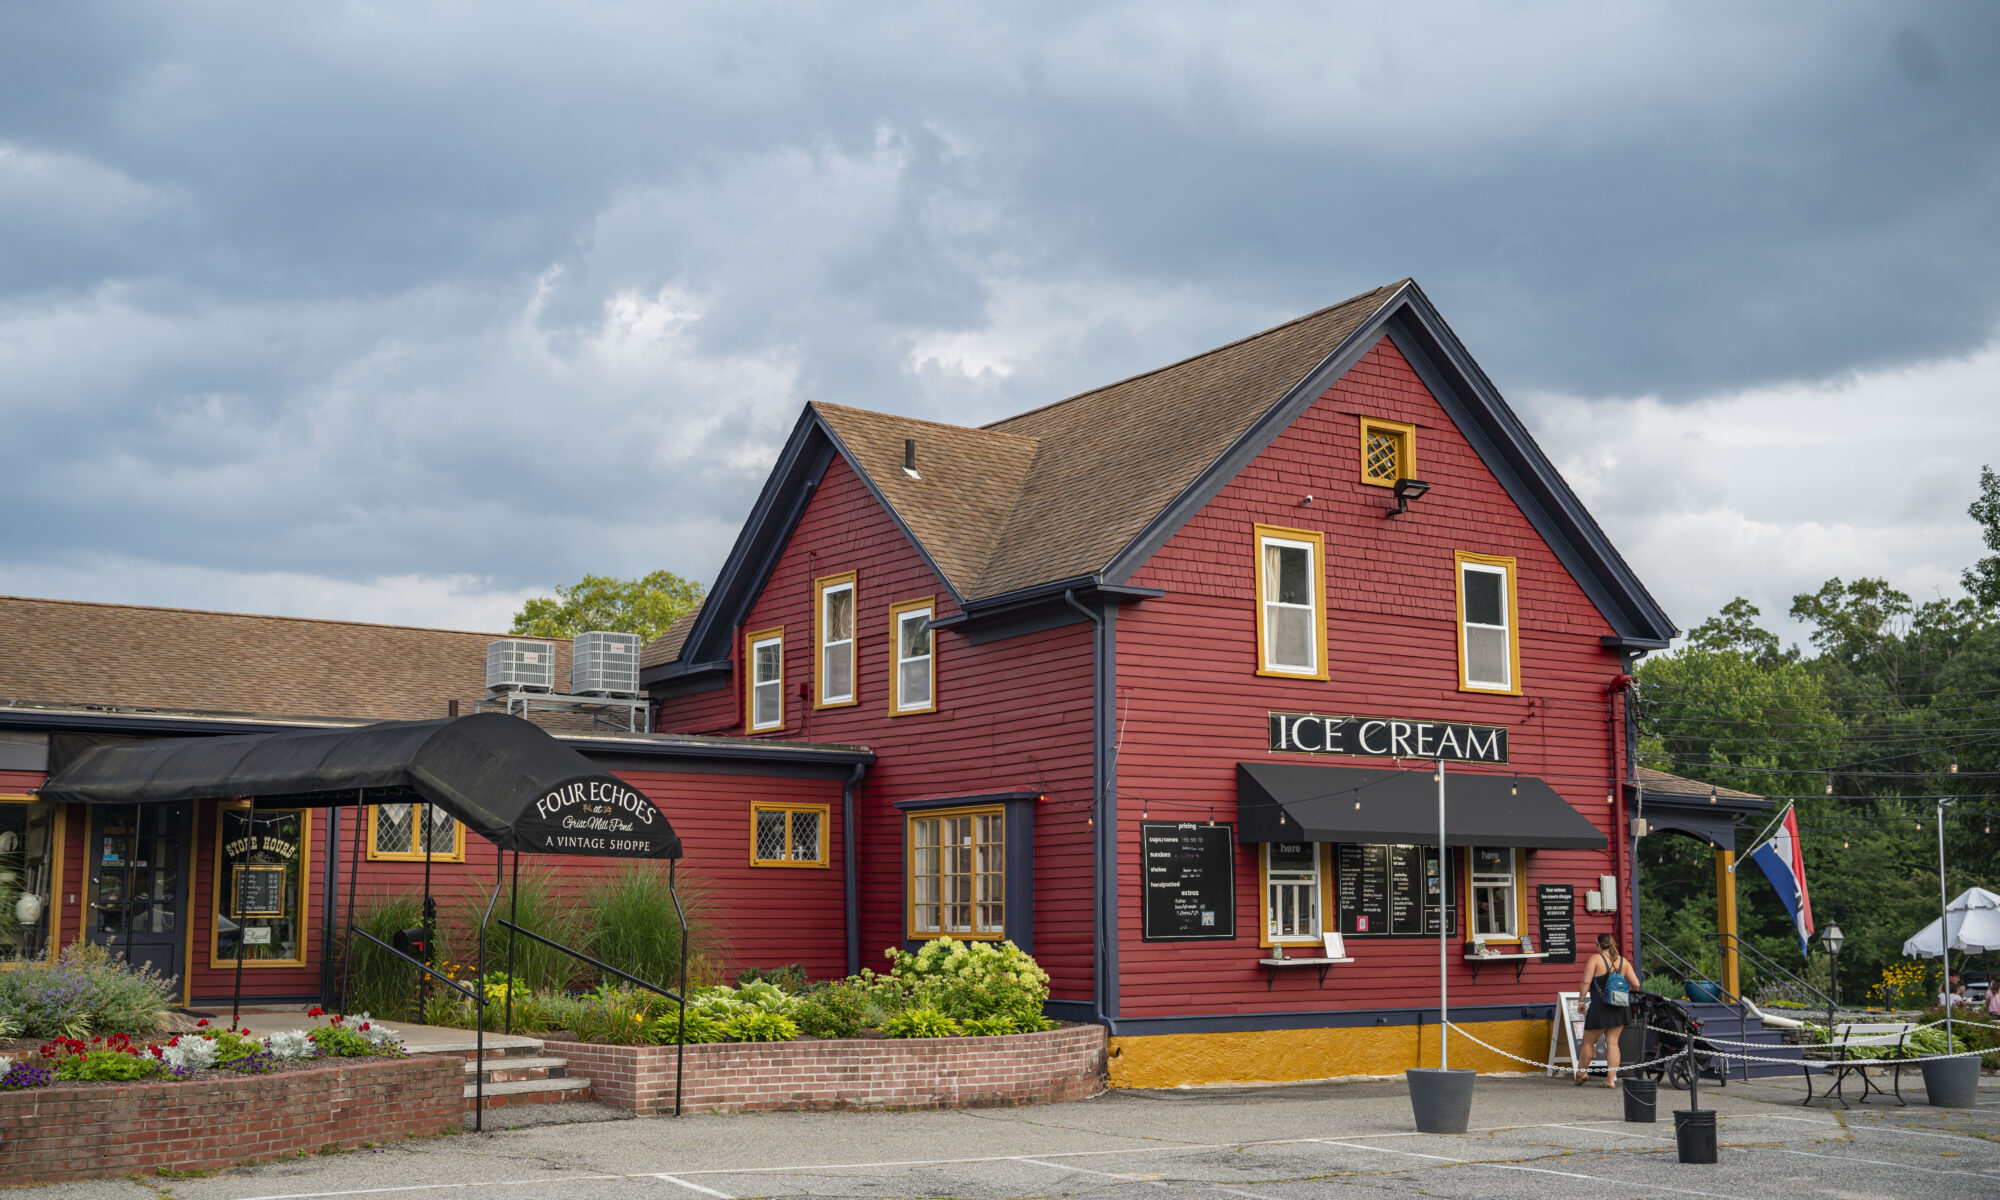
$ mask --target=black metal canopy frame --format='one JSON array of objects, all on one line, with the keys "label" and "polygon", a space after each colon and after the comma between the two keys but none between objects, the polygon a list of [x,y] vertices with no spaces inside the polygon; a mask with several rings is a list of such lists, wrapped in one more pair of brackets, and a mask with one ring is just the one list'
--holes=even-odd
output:
[{"label": "black metal canopy frame", "polygon": [[[684,1034],[687,926],[674,879],[683,846],[664,813],[647,797],[524,719],[496,712],[424,721],[383,722],[359,727],[203,738],[176,738],[100,746],[64,765],[39,790],[44,802],[136,806],[215,798],[244,798],[267,807],[355,807],[356,825],[348,886],[341,1003],[343,1010],[356,935],[470,999],[476,1011],[475,1129],[483,1128],[485,933],[503,884],[500,863],[478,930],[479,987],[470,988],[354,926],[354,909],[365,804],[414,802],[435,806],[513,857],[516,907],[520,852],[669,860],[669,887],[681,924],[681,971],[677,991],[636,978],[518,926],[511,918],[501,922],[509,931],[508,974],[511,982],[516,933],[678,1002]],[[416,830],[425,856],[425,959],[429,957],[433,908],[430,895],[431,834],[428,819]],[[682,1052],[677,1058],[675,1113],[680,1114]],[[507,1026],[511,1032],[512,982],[507,989]],[[337,856],[330,887],[339,889]]]}]

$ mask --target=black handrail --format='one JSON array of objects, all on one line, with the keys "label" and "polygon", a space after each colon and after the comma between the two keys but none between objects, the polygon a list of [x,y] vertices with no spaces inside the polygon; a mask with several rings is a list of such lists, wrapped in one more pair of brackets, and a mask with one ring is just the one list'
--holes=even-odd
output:
[{"label": "black handrail", "polygon": [[[687,951],[687,923],[675,894],[675,901],[682,928],[680,955],[682,981],[680,992],[674,991],[618,969],[503,918],[497,923],[510,931],[557,950],[603,973],[617,977],[676,1002],[678,1006],[675,1116],[681,1115],[684,1055],[686,967]],[[513,991],[511,977],[507,989],[507,1020],[511,1029],[511,1011]]]},{"label": "black handrail", "polygon": [[[1662,954],[1683,972],[1684,981],[1700,978],[1703,972],[1668,946],[1656,939],[1649,939],[1642,933],[1639,940],[1643,948]],[[1727,988],[1722,980],[1708,980],[1715,984],[1722,995],[1733,1001],[1739,1016],[1739,1040],[1747,1041],[1747,1017],[1741,996]],[[1726,1056],[1717,1072],[1722,1085],[1726,1088],[1728,1060]],[[1748,1063],[1746,1058],[1742,1063],[1744,1079],[1748,1080]]]},{"label": "black handrail", "polygon": [[1830,1010],[1834,1007],[1833,998],[1813,984],[1782,966],[1759,949],[1736,934],[1718,933],[1718,944],[1732,943],[1740,955],[1747,955],[1755,964],[1761,972],[1768,972],[1781,976],[1787,981],[1797,986],[1820,1002]]},{"label": "black handrail", "polygon": [[[464,996],[471,1001],[475,1009],[475,1132],[483,1132],[484,1093],[483,1086],[486,1069],[484,1054],[484,1010],[486,1006],[483,981],[479,990],[472,989],[418,959],[399,950],[351,923],[348,928],[349,946],[354,935],[358,935]],[[345,1008],[346,992],[344,986],[341,1007]]]}]

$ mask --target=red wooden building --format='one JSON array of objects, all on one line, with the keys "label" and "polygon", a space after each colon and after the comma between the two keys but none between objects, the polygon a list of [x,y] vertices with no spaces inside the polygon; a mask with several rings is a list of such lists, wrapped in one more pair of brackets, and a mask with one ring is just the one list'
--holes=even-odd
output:
[{"label": "red wooden building", "polygon": [[[1439,887],[1446,889],[1455,1021],[1492,1045],[1540,1058],[1556,991],[1575,987],[1574,948],[1623,925],[1631,856],[1622,793],[1631,750],[1621,695],[1636,655],[1668,645],[1672,626],[1415,283],[1404,281],[1164,368],[975,429],[816,403],[804,411],[703,607],[646,650],[644,677],[663,731],[864,746],[874,753],[841,836],[854,967],[925,937],[1012,938],[1050,970],[1053,1014],[1110,1026],[1115,1081],[1134,1084],[1380,1073],[1435,1060]],[[1435,760],[1444,758],[1449,859],[1438,871]],[[759,826],[781,841],[789,808],[774,798]],[[1464,1060],[1504,1069],[1507,1061],[1468,1042]]]}]

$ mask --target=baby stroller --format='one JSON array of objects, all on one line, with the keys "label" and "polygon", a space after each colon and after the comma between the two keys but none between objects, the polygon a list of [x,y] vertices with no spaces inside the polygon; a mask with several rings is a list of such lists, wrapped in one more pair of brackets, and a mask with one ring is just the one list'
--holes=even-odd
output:
[{"label": "baby stroller", "polygon": [[[1727,1079],[1717,1063],[1714,1046],[1699,1036],[1702,1027],[1679,1002],[1669,997],[1643,991],[1635,992],[1633,1009],[1645,1030],[1643,1059],[1651,1064],[1641,1069],[1642,1076],[1657,1081],[1664,1079],[1675,1089],[1686,1090],[1691,1086],[1690,1057],[1693,1069]],[[1684,1054],[1691,1042],[1693,1046],[1693,1055]],[[1675,1055],[1666,1062],[1653,1061]]]}]

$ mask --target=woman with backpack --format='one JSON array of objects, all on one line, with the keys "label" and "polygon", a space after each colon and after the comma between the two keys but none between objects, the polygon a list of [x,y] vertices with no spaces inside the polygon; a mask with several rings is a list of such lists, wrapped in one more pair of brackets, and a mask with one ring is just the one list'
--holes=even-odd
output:
[{"label": "woman with backpack", "polygon": [[1585,1083],[1598,1038],[1603,1037],[1606,1043],[1607,1074],[1603,1087],[1614,1088],[1620,1061],[1619,1034],[1628,1022],[1632,994],[1640,984],[1629,962],[1620,955],[1615,937],[1607,933],[1598,935],[1596,941],[1598,949],[1587,963],[1579,994],[1587,997],[1582,1044],[1578,1052],[1574,1081],[1577,1087]]}]

